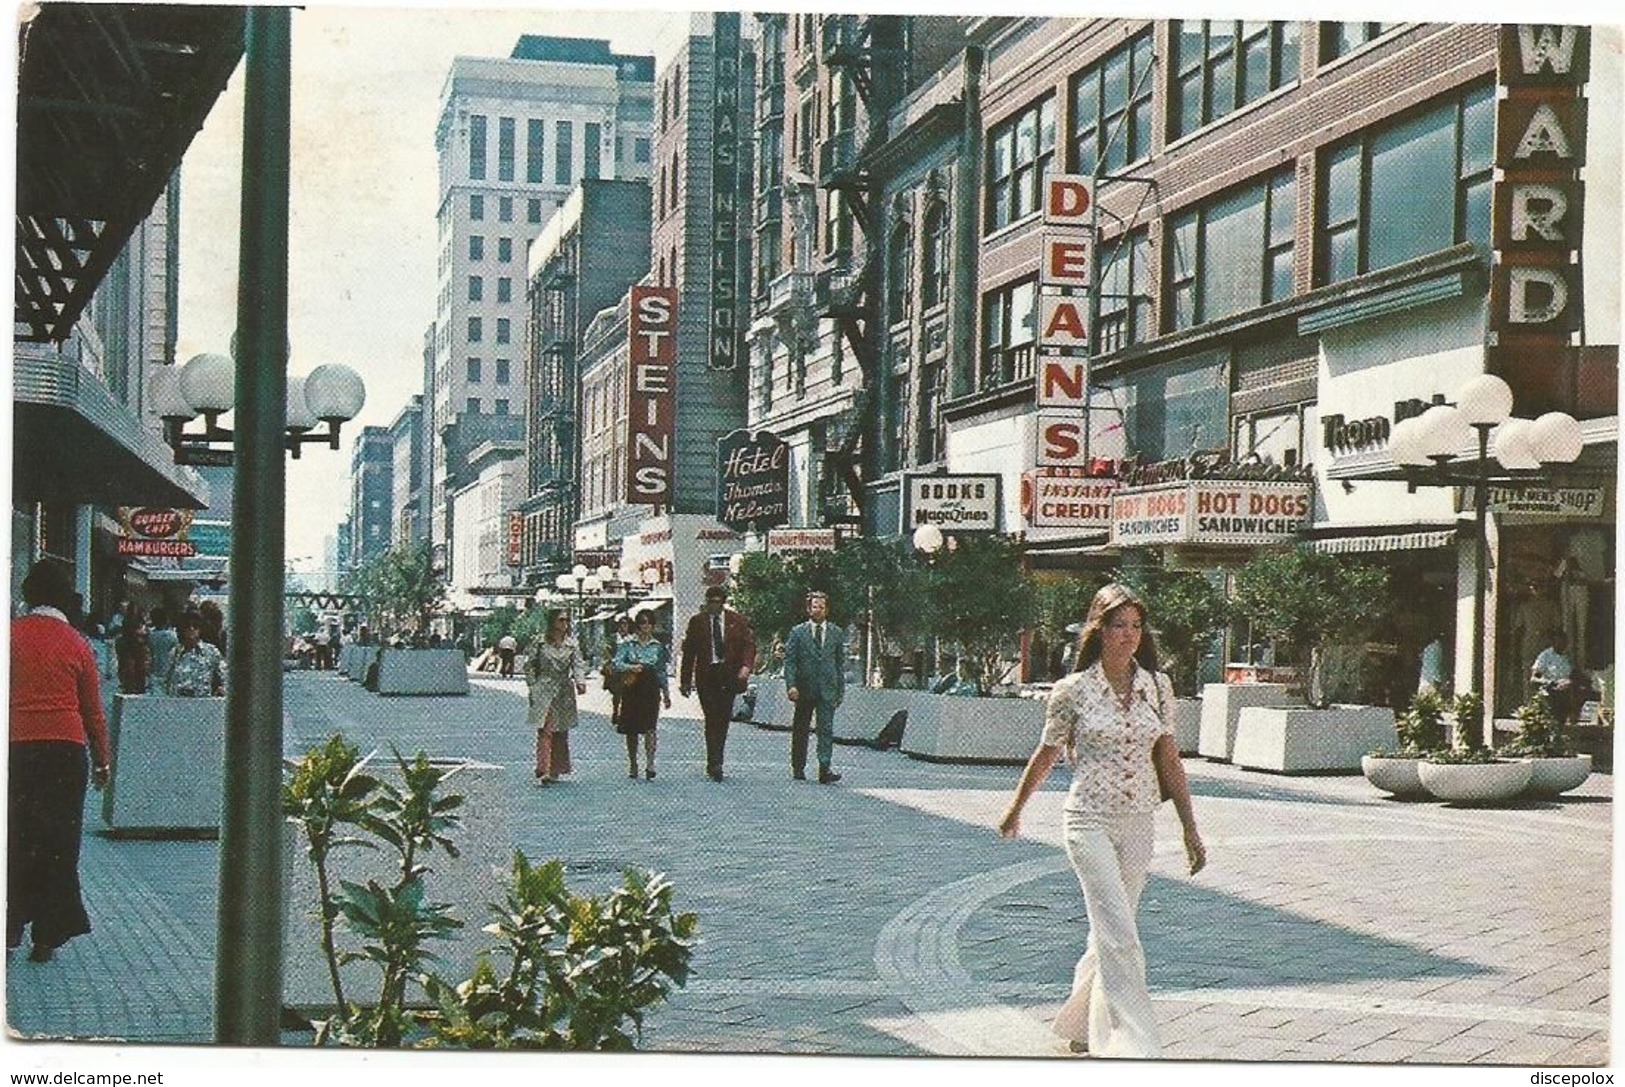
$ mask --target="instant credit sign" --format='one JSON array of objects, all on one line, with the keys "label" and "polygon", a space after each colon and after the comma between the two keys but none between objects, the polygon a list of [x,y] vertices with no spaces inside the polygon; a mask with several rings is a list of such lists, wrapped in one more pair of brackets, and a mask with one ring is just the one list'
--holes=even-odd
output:
[{"label": "instant credit sign", "polygon": [[1233,480],[1196,480],[1142,488],[1121,489],[1112,498],[1111,544],[1129,546],[1176,544],[1251,546],[1293,541],[1310,523],[1313,511],[1308,483],[1279,483]]},{"label": "instant credit sign", "polygon": [[1114,478],[1089,477],[1080,470],[1038,468],[1022,476],[1022,509],[1029,524],[1035,528],[1059,528],[1100,531],[1108,530],[1112,520],[1112,499],[1121,482]]}]

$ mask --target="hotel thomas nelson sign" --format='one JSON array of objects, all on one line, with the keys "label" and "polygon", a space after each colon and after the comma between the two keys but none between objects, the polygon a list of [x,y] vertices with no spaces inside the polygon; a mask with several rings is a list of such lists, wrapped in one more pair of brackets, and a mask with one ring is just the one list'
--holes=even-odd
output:
[{"label": "hotel thomas nelson sign", "polygon": [[754,527],[758,530],[784,524],[789,520],[789,449],[787,443],[770,431],[759,431],[753,436],[745,430],[735,430],[718,440],[717,469],[718,487],[716,520],[737,530]]},{"label": "hotel thomas nelson sign", "polygon": [[198,553],[195,545],[187,539],[193,518],[193,511],[158,507],[119,507],[117,511],[121,532],[115,544],[118,556],[192,558]]},{"label": "hotel thomas nelson sign", "polygon": [[670,506],[673,495],[677,298],[675,288],[635,286],[630,289],[626,503],[633,505]]},{"label": "hotel thomas nelson sign", "polygon": [[741,139],[741,82],[740,13],[720,11],[714,15],[713,42],[715,53],[715,74],[713,95],[712,184],[713,198],[712,231],[712,286],[709,311],[709,368],[719,370],[735,369],[742,352],[739,289],[742,238],[739,228],[742,200]]}]

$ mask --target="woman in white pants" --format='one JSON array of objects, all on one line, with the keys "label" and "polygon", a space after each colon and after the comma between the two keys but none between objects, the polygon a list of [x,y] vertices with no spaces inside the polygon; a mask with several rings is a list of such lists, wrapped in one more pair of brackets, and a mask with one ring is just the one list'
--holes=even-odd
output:
[{"label": "woman in white pants", "polygon": [[1159,772],[1181,820],[1191,875],[1206,865],[1205,851],[1197,830],[1188,787],[1165,707],[1172,708],[1171,685],[1157,669],[1156,651],[1144,603],[1122,584],[1111,584],[1096,593],[1080,635],[1077,670],[1057,683],[1050,695],[1042,739],[1026,766],[998,831],[1005,838],[1017,837],[1021,812],[1030,796],[1040,787],[1064,750],[1075,769],[1064,809],[1065,846],[1084,893],[1089,924],[1088,948],[1075,969],[1073,988],[1052,1029],[1079,1050],[1100,1056],[1146,1058],[1161,1056],[1161,1045],[1147,987],[1145,963],[1135,917],[1153,847],[1153,819],[1160,800]]}]

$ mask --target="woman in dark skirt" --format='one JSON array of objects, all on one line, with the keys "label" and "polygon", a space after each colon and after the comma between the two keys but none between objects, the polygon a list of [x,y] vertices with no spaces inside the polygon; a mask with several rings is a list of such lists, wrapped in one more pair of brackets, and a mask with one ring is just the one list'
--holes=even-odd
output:
[{"label": "woman in dark skirt", "polygon": [[[71,577],[62,565],[44,559],[32,568],[21,586],[30,613],[12,621],[8,791],[7,950],[21,946],[25,928],[31,928],[31,962],[49,962],[58,946],[92,929],[81,896],[78,867],[87,776],[99,791],[109,778],[109,751],[95,654],[66,618],[74,602]],[[87,775],[87,745],[95,768]]]},{"label": "woman in dark skirt", "polygon": [[637,737],[643,736],[647,779],[655,779],[656,728],[660,707],[671,708],[668,679],[669,652],[665,645],[653,639],[654,620],[651,612],[645,611],[636,616],[634,636],[618,645],[611,667],[623,686],[617,729],[625,738],[629,763],[629,777],[635,780],[638,776]]}]

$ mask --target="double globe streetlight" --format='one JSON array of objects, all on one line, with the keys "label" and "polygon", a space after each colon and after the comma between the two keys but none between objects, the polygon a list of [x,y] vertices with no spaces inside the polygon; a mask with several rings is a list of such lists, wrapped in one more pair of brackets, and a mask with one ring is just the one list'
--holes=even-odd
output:
[{"label": "double globe streetlight", "polygon": [[598,566],[595,570],[591,570],[583,564],[576,564],[570,571],[558,574],[554,585],[559,592],[575,594],[578,614],[583,610],[584,597],[586,593],[599,594],[607,585],[615,580],[615,570],[606,564]]},{"label": "double globe streetlight", "polygon": [[[1513,417],[1513,391],[1503,379],[1486,373],[1469,380],[1458,392],[1454,404],[1438,404],[1392,427],[1387,453],[1412,489],[1419,485],[1474,488],[1476,545],[1472,672],[1473,689],[1479,689],[1484,682],[1488,496],[1491,482],[1512,484],[1539,479],[1549,468],[1574,462],[1583,451],[1584,439],[1580,422],[1564,412],[1549,412],[1532,419]],[[1486,710],[1491,701],[1486,691]]]},{"label": "double globe streetlight", "polygon": [[[234,439],[233,431],[218,426],[219,417],[233,409],[235,398],[235,362],[223,354],[205,353],[196,355],[180,366],[157,367],[151,377],[150,396],[165,429],[165,440],[175,452],[177,463],[188,463],[197,453],[217,445],[230,445]],[[304,443],[322,443],[334,450],[340,449],[340,427],[354,418],[365,404],[365,385],[353,369],[339,364],[323,364],[302,379],[290,378],[287,386],[285,447],[296,460]],[[200,432],[186,432],[185,425],[202,415],[205,428]],[[315,430],[320,422],[327,424],[325,432]]]}]

